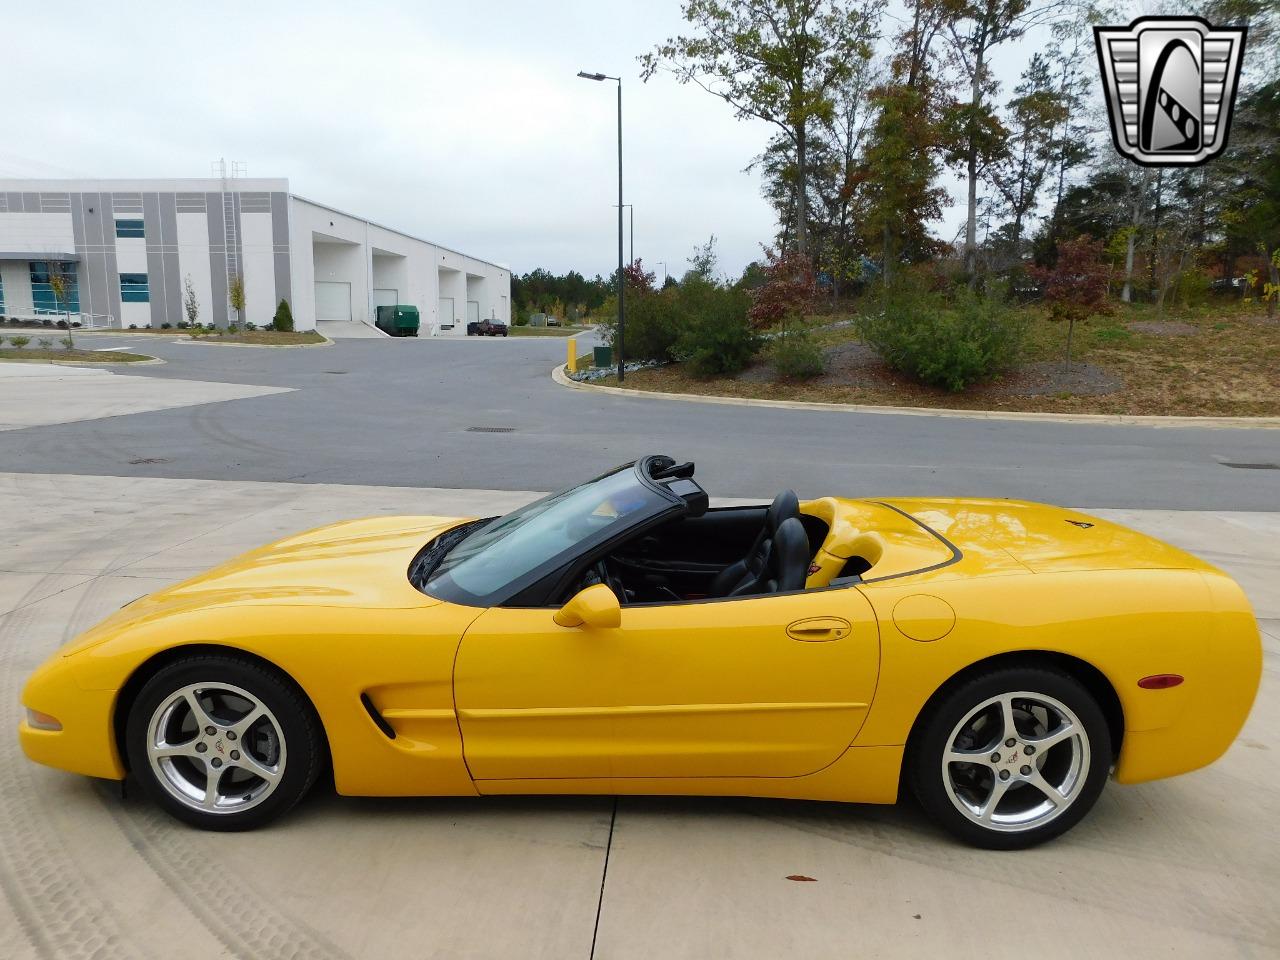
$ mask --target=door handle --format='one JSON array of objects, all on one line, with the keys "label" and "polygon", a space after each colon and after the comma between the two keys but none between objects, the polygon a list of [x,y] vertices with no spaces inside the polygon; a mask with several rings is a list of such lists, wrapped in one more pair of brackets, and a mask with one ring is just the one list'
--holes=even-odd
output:
[{"label": "door handle", "polygon": [[788,625],[786,632],[789,637],[797,641],[812,642],[827,642],[840,639],[849,634],[851,630],[851,624],[845,619],[833,617],[818,617],[799,620]]}]

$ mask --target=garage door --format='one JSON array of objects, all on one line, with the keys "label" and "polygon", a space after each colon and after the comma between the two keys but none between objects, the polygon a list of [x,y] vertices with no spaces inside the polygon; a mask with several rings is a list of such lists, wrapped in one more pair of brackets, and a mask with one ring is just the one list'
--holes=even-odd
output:
[{"label": "garage door", "polygon": [[480,319],[479,301],[467,301],[467,316],[469,322],[478,322]]},{"label": "garage door", "polygon": [[315,289],[315,311],[317,320],[341,320],[348,321],[352,320],[351,307],[351,284],[346,282],[316,281],[314,285]]},{"label": "garage door", "polygon": [[439,297],[439,324],[442,329],[452,329],[455,323],[454,304],[454,298],[444,297]]},{"label": "garage door", "polygon": [[393,306],[399,304],[398,293],[398,289],[388,288],[374,288],[374,302],[375,308],[378,306]]}]

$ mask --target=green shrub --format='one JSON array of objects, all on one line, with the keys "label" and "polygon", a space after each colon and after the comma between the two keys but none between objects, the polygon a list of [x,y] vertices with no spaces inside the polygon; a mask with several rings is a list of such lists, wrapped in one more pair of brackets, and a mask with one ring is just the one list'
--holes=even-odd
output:
[{"label": "green shrub", "polygon": [[74,349],[74,339],[71,337],[61,338],[59,342],[65,350],[70,351]]},{"label": "green shrub", "polygon": [[825,370],[825,357],[822,349],[805,328],[794,326],[783,335],[773,340],[769,349],[769,354],[779,378],[787,380],[805,380],[820,376]]},{"label": "green shrub", "polygon": [[25,336],[17,336],[9,338],[12,347],[20,350],[30,343],[30,338]]},{"label": "green shrub", "polygon": [[1178,277],[1171,292],[1173,301],[1187,308],[1200,306],[1209,301],[1212,290],[1212,277],[1203,269],[1193,267],[1182,272]]},{"label": "green shrub", "polygon": [[674,348],[676,356],[685,361],[691,373],[701,377],[736,374],[746,367],[759,350],[760,340],[748,315],[751,304],[750,293],[740,288],[730,288],[690,272],[681,284],[659,295],[660,299],[674,300],[679,320],[679,330]]},{"label": "green shrub", "polygon": [[170,329],[172,325],[168,322],[163,322],[159,325],[161,329]]},{"label": "green shrub", "polygon": [[1022,318],[999,302],[963,290],[957,291],[955,302],[948,304],[940,295],[899,287],[886,296],[883,309],[860,316],[855,323],[860,335],[890,367],[926,384],[957,392],[1009,368],[1019,356],[1026,326]]},{"label": "green shrub", "polygon": [[38,345],[41,349],[46,350],[50,349],[52,346],[52,340],[46,338],[42,338],[38,340]]},{"label": "green shrub", "polygon": [[[625,325],[623,349],[626,361],[645,360],[667,362],[674,358],[679,329],[675,300],[668,292],[645,291],[633,290],[629,284],[625,304]],[[604,339],[616,349],[617,321],[617,299],[611,296],[605,303],[601,313],[609,319],[600,322],[600,331]]]},{"label": "green shrub", "polygon": [[517,311],[513,314],[512,321],[513,326],[520,327],[527,326],[529,322],[528,314]]},{"label": "green shrub", "polygon": [[282,298],[279,303],[275,312],[272,325],[277,332],[294,332],[294,321],[288,301]]}]

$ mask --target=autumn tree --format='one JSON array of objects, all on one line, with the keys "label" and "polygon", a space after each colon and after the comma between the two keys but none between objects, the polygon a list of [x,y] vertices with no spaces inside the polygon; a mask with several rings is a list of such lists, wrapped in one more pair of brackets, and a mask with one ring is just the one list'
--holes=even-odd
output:
[{"label": "autumn tree", "polygon": [[1033,268],[1036,278],[1042,286],[1044,300],[1049,305],[1050,319],[1067,323],[1067,334],[1064,371],[1069,370],[1074,327],[1077,322],[1107,311],[1106,296],[1109,278],[1101,243],[1086,236],[1080,236],[1074,240],[1061,242],[1058,247],[1056,264],[1048,268]]},{"label": "autumn tree", "polygon": [[693,32],[672,38],[641,58],[642,76],[646,81],[661,70],[668,71],[681,83],[692,83],[727,102],[740,119],[758,119],[773,125],[794,150],[795,247],[803,255],[809,255],[807,197],[810,137],[815,125],[833,117],[835,94],[869,55],[884,0],[685,0],[681,13]]}]

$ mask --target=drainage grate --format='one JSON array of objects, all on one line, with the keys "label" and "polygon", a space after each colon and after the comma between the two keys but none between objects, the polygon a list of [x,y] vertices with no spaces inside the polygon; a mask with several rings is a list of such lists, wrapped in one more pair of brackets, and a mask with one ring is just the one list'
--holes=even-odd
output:
[{"label": "drainage grate", "polygon": [[515,428],[508,427],[486,426],[471,426],[466,428],[466,432],[493,433],[510,433],[515,431]]},{"label": "drainage grate", "polygon": [[1232,468],[1242,469],[1265,470],[1280,470],[1280,464],[1274,463],[1257,463],[1235,462],[1220,461],[1221,465]]},{"label": "drainage grate", "polygon": [[153,464],[157,464],[170,462],[169,458],[162,458],[155,457],[151,458],[143,458],[133,459],[127,462],[132,465]]}]

